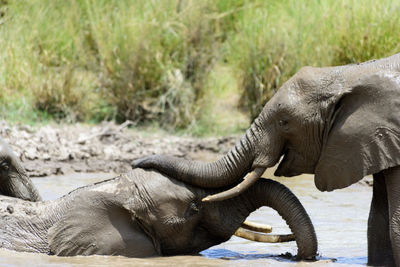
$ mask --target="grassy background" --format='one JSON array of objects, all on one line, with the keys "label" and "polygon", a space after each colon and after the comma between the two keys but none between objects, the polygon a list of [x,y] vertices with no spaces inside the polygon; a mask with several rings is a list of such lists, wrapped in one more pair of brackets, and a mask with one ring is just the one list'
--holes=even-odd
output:
[{"label": "grassy background", "polygon": [[319,66],[348,64],[391,55],[400,52],[400,1],[376,0],[355,1],[347,0],[303,1],[285,0],[281,1],[251,0],[158,0],[129,1],[89,0],[0,0],[0,96],[0,118],[16,122],[33,123],[47,121],[82,122],[98,122],[102,120],[115,120],[119,122],[129,119],[140,125],[148,125],[175,131],[183,131],[198,135],[227,134],[244,129],[280,85],[304,65]]}]

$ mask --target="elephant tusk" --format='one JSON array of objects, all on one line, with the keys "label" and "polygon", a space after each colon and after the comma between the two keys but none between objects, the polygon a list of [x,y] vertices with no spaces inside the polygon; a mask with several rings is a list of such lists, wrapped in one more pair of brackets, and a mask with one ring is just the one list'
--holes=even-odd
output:
[{"label": "elephant tusk", "polygon": [[244,221],[241,227],[241,228],[253,231],[255,232],[270,233],[272,232],[272,226],[258,223],[253,222],[249,221]]},{"label": "elephant tusk", "polygon": [[259,233],[250,231],[241,227],[239,228],[238,228],[234,234],[236,236],[249,240],[258,242],[271,243],[277,243],[295,241],[295,237],[294,234],[282,235],[272,235]]},{"label": "elephant tusk", "polygon": [[203,202],[220,201],[228,199],[236,196],[242,193],[243,192],[257,181],[265,171],[266,168],[257,168],[253,170],[253,171],[246,175],[242,182],[230,189],[213,195],[208,196],[202,199]]}]

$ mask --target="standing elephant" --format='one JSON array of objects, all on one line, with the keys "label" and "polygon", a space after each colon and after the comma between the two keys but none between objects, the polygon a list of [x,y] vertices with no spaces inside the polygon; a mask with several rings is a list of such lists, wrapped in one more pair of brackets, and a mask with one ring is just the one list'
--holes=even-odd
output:
[{"label": "standing elephant", "polygon": [[358,64],[322,68],[304,67],[284,84],[264,107],[245,134],[229,153],[216,162],[204,163],[160,155],[152,156],[133,162],[132,167],[153,168],[191,184],[208,188],[235,185],[248,173],[243,182],[237,187],[216,196],[205,198],[207,201],[225,199],[240,193],[260,177],[266,168],[274,166],[283,157],[275,174],[279,176],[293,176],[305,173],[315,174],[315,186],[322,191],[330,191],[348,186],[373,173],[374,178],[373,195],[368,226],[368,264],[396,264],[400,267],[400,53],[390,57]]},{"label": "standing elephant", "polygon": [[29,202],[15,198],[0,196],[0,247],[20,251],[53,254],[63,256],[86,255],[122,255],[132,257],[145,257],[159,255],[193,254],[229,239],[242,224],[247,216],[253,211],[264,205],[272,207],[285,219],[294,234],[298,247],[297,259],[314,259],[317,252],[317,240],[312,223],[301,203],[291,191],[280,183],[262,178],[252,187],[238,197],[219,202],[201,202],[202,198],[211,193],[217,193],[216,189],[204,189],[186,184],[151,170],[135,169],[129,173],[73,191],[58,200],[41,202]]},{"label": "standing elephant", "polygon": [[37,190],[30,179],[27,175],[23,167],[12,151],[0,136],[0,195],[4,195],[19,198],[26,200],[33,201],[37,201],[41,200],[40,196]]}]

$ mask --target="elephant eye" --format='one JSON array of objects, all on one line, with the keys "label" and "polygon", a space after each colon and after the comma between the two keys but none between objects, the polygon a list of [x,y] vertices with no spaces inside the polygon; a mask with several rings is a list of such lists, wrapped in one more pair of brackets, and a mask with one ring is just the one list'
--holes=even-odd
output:
[{"label": "elephant eye", "polygon": [[286,127],[288,125],[288,121],[284,120],[279,120],[278,124],[279,122],[279,126],[284,127]]},{"label": "elephant eye", "polygon": [[200,211],[201,207],[201,203],[200,205],[197,201],[194,201],[190,203],[185,213],[185,217],[187,218],[196,214]]},{"label": "elephant eye", "polygon": [[3,171],[8,171],[9,170],[9,166],[8,162],[4,161],[0,163],[0,169],[5,170]]}]

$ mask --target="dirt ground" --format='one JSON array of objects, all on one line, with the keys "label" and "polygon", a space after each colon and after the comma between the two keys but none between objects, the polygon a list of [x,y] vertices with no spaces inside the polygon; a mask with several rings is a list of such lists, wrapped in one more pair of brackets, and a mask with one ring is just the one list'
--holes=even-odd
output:
[{"label": "dirt ground", "polygon": [[167,154],[190,159],[204,159],[213,160],[225,153],[234,145],[239,136],[234,136],[219,138],[197,138],[181,136],[174,136],[163,133],[155,133],[135,130],[129,122],[119,125],[109,122],[94,126],[78,124],[70,125],[66,124],[62,125],[55,124],[36,127],[25,125],[11,125],[4,121],[0,121],[0,136],[9,144],[20,159],[31,177],[39,177],[76,172],[112,172],[119,173],[129,171],[131,161],[138,158],[154,154]]}]

